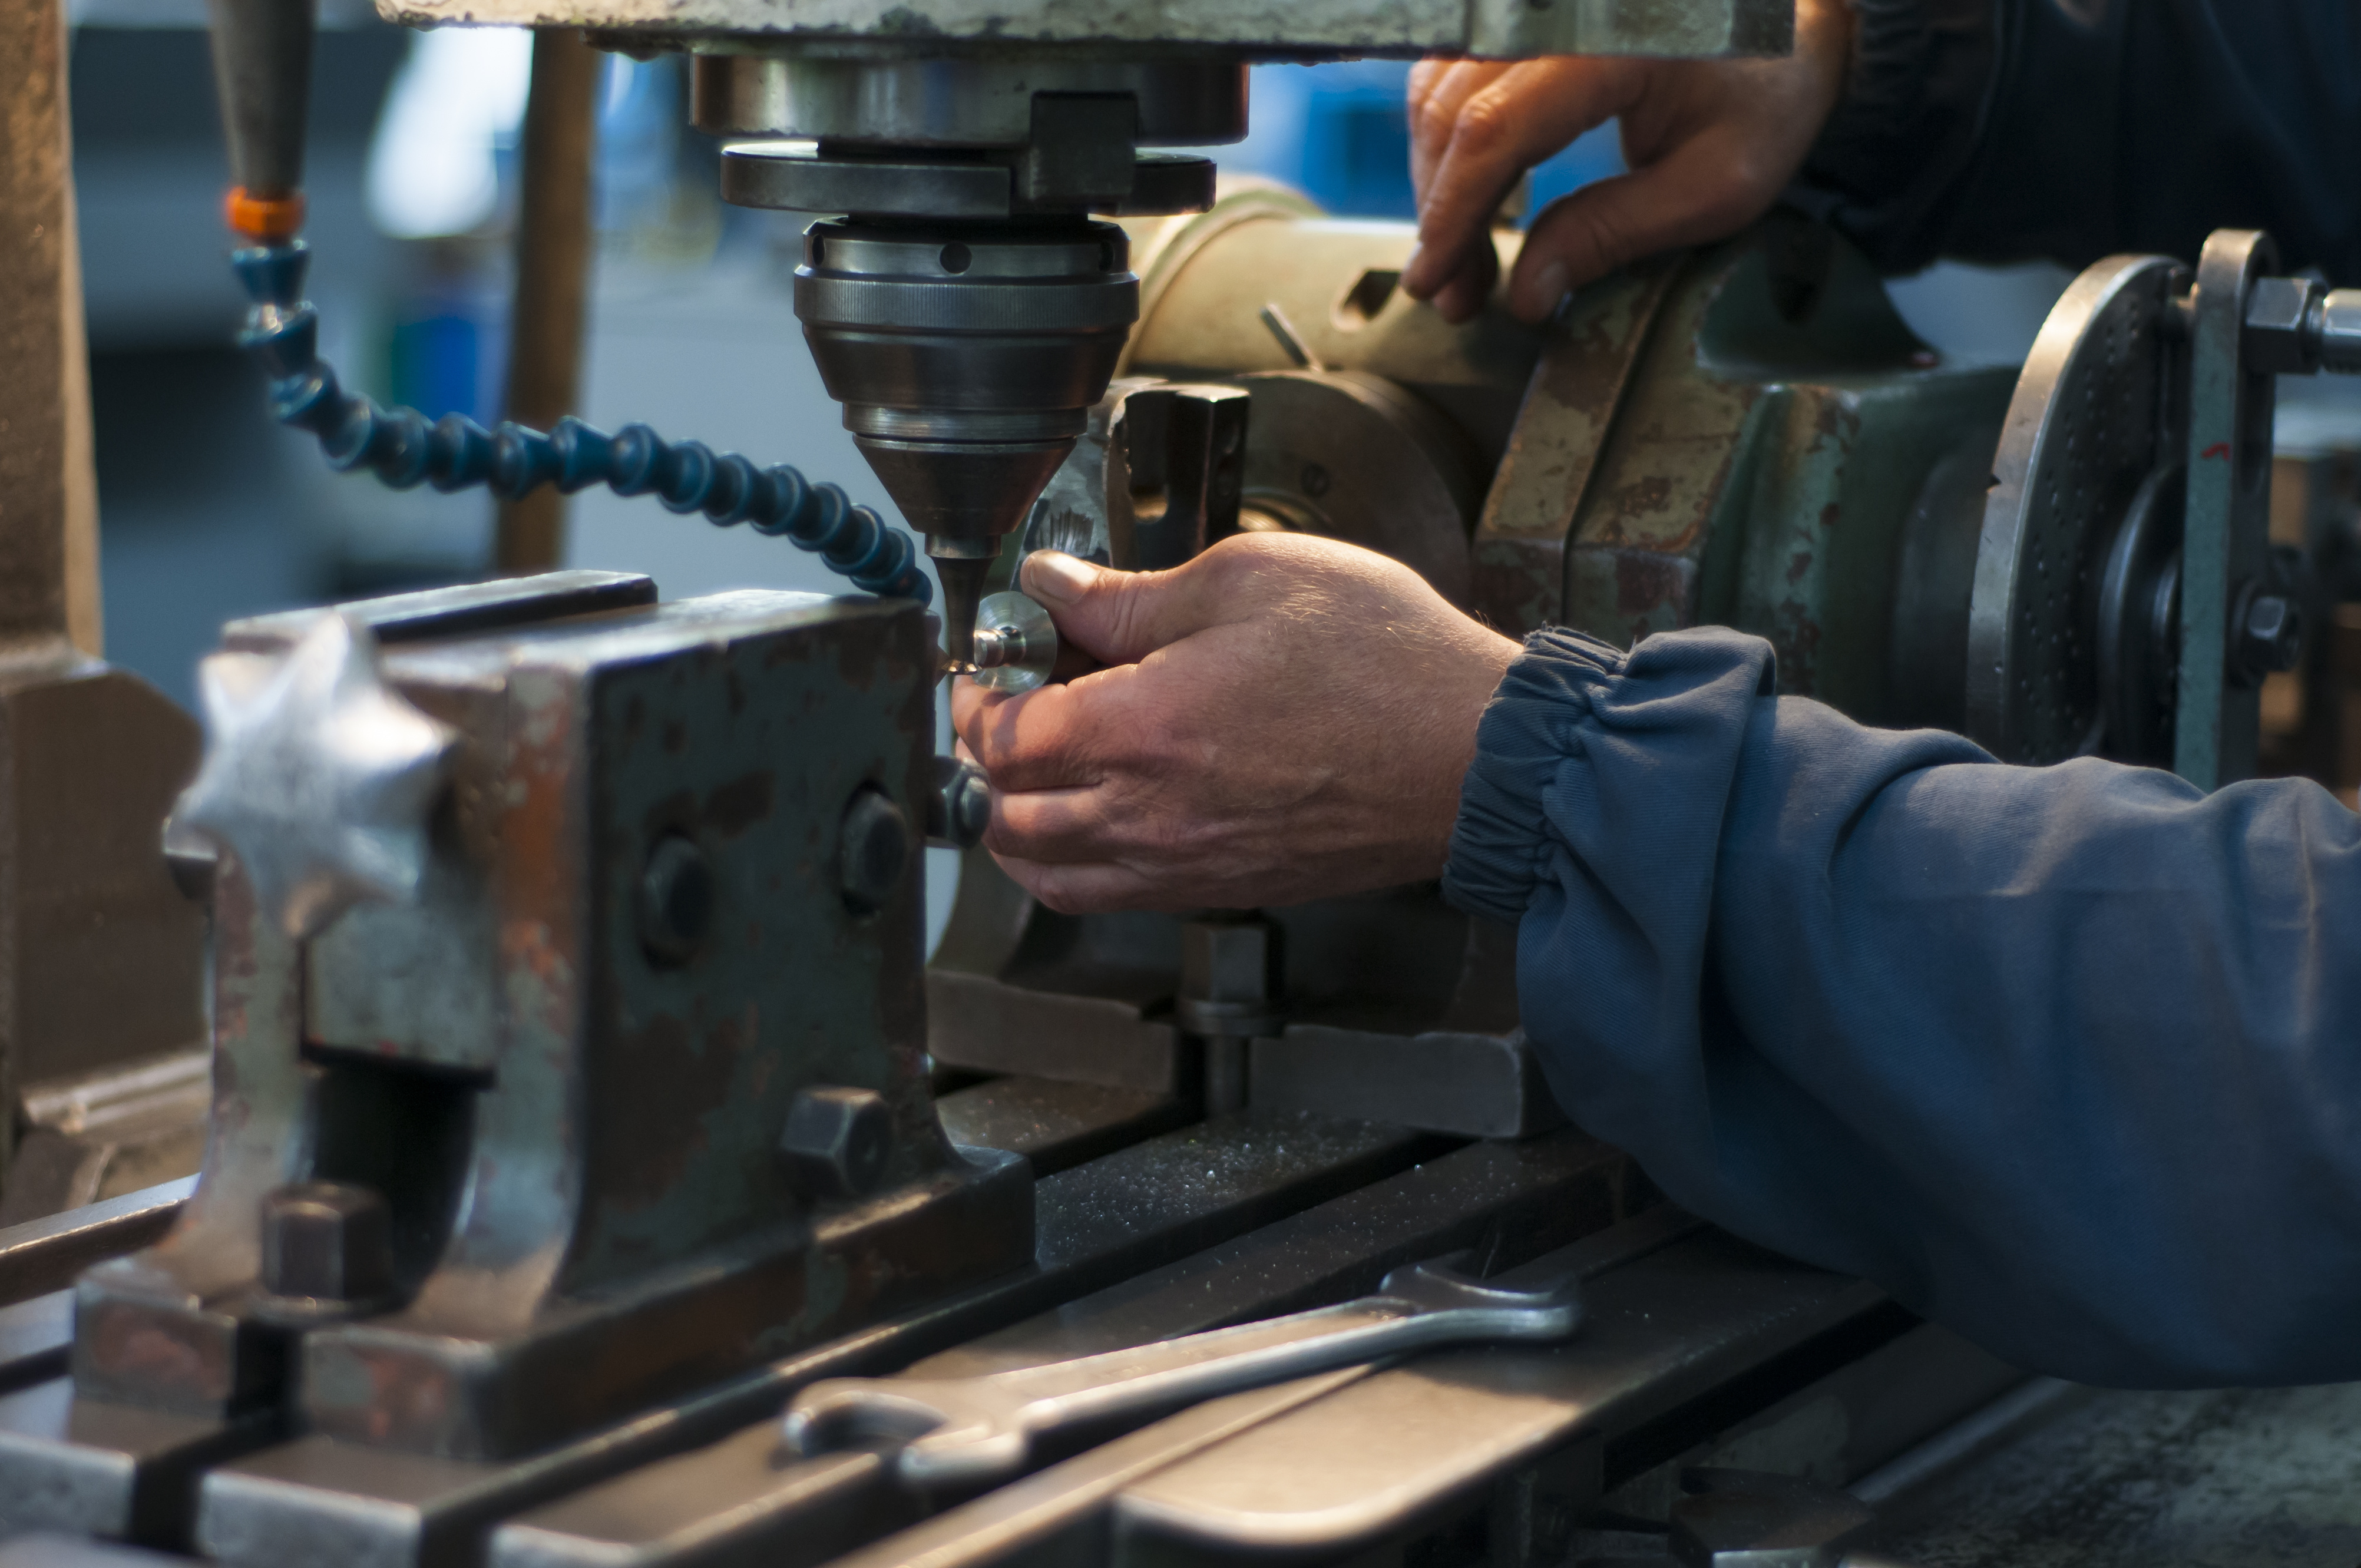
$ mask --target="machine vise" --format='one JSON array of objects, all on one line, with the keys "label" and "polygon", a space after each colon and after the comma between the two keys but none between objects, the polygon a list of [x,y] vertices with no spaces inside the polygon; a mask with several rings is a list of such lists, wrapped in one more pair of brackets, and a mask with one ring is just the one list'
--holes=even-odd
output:
[{"label": "machine vise", "polygon": [[1021,1160],[948,1146],[927,1088],[919,843],[934,787],[929,628],[910,603],[754,591],[661,605],[645,577],[580,572],[235,623],[202,671],[214,744],[174,826],[219,848],[214,882],[214,1131],[194,1195],[162,1241],[87,1274],[76,1302],[73,1395],[227,1423],[280,1418],[357,1442],[465,1458],[517,1454],[1020,1264],[1032,1253],[1030,1180]]}]

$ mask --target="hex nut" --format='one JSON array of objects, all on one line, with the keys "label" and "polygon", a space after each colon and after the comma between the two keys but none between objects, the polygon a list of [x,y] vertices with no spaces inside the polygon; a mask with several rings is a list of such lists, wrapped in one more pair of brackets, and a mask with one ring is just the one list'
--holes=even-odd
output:
[{"label": "hex nut", "polygon": [[2249,371],[2272,374],[2308,374],[2319,367],[2320,344],[2313,317],[2322,291],[2321,285],[2301,278],[2267,278],[2257,280],[2249,292],[2241,356]]},{"label": "hex nut", "polygon": [[808,1087],[799,1091],[790,1110],[779,1146],[796,1185],[810,1199],[842,1199],[862,1196],[874,1190],[884,1172],[893,1146],[892,1115],[884,1098],[870,1090],[825,1085]]},{"label": "hex nut", "polygon": [[901,885],[911,854],[911,837],[906,818],[890,797],[873,786],[862,786],[847,806],[840,830],[840,872],[841,892],[848,907],[860,916],[876,913],[889,904]]},{"label": "hex nut", "polygon": [[712,927],[717,890],[711,866],[700,849],[686,836],[672,833],[660,839],[650,852],[637,891],[637,928],[643,948],[652,961],[667,968],[687,962]]},{"label": "hex nut", "polygon": [[2256,675],[2293,670],[2301,663],[2302,651],[2301,612],[2294,601],[2282,594],[2257,593],[2247,601],[2237,632],[2239,663],[2248,674]]},{"label": "hex nut", "polygon": [[313,1181],[281,1187],[262,1200],[262,1284],[274,1296],[336,1302],[365,1302],[390,1296],[394,1288],[390,1213],[384,1197],[373,1189],[352,1183]]},{"label": "hex nut", "polygon": [[965,850],[981,842],[991,822],[992,800],[988,784],[979,768],[953,757],[939,756],[935,759],[936,786],[928,802],[928,829],[929,839]]}]

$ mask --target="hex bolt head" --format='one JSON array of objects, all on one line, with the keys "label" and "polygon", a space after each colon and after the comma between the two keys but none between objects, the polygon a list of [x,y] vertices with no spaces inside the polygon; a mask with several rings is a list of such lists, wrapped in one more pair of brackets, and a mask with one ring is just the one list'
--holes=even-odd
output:
[{"label": "hex bolt head", "polygon": [[1182,1027],[1191,1033],[1216,1036],[1248,1036],[1270,1033],[1278,1026],[1279,1002],[1283,989],[1281,928],[1262,916],[1247,916],[1195,919],[1183,925],[1180,995],[1176,1006]]},{"label": "hex bolt head", "polygon": [[873,914],[885,907],[900,886],[913,850],[908,824],[900,808],[882,790],[864,785],[848,805],[840,828],[840,884],[846,904],[855,914]]},{"label": "hex bolt head", "polygon": [[2249,293],[2241,355],[2246,368],[2258,374],[2310,374],[2319,367],[2321,346],[2315,317],[2324,291],[2320,284],[2300,278],[2268,278],[2256,280]]},{"label": "hex bolt head", "polygon": [[2237,643],[2240,664],[2252,675],[2293,670],[2301,663],[2302,649],[2301,612],[2294,601],[2285,596],[2268,592],[2256,594],[2248,600],[2238,631]]},{"label": "hex bolt head", "polygon": [[262,1284],[271,1295],[326,1301],[364,1302],[390,1296],[394,1288],[390,1213],[384,1197],[373,1189],[352,1183],[313,1181],[283,1187],[269,1194],[262,1201]]},{"label": "hex bolt head", "polygon": [[884,1097],[872,1091],[837,1086],[810,1086],[799,1091],[790,1110],[779,1146],[795,1183],[808,1198],[840,1199],[863,1196],[873,1190],[884,1173],[893,1146],[892,1115]]},{"label": "hex bolt head", "polygon": [[991,821],[992,802],[988,784],[981,771],[971,764],[952,757],[939,756],[935,759],[936,786],[928,802],[928,831],[929,839],[962,850],[980,843]]},{"label": "hex bolt head", "polygon": [[661,839],[650,852],[637,891],[637,926],[642,943],[651,960],[669,968],[687,961],[712,927],[717,889],[710,864],[697,845],[686,837],[675,833]]}]

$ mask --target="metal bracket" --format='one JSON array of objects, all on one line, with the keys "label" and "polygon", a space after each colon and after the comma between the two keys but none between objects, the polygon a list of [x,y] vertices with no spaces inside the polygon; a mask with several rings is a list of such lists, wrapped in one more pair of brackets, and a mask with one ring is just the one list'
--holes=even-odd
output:
[{"label": "metal bracket", "polygon": [[2268,513],[2275,384],[2270,375],[2249,367],[2244,349],[2249,299],[2257,280],[2277,267],[2276,247],[2259,231],[2224,230],[2210,236],[2201,258],[2190,312],[2191,363],[2186,499],[2182,540],[2180,645],[2173,771],[2207,791],[2252,775],[2257,764],[2259,685],[2235,679],[2232,669],[2233,613],[2246,587],[2260,581],[2268,569]]}]

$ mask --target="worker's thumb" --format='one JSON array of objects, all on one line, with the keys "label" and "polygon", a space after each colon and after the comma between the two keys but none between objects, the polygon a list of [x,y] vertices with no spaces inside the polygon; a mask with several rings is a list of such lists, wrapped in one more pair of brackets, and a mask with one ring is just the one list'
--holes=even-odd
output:
[{"label": "worker's thumb", "polygon": [[1200,575],[1185,568],[1164,572],[1126,572],[1103,567],[1060,551],[1036,551],[1025,557],[1022,589],[1049,611],[1062,639],[1107,666],[1132,663],[1207,625],[1201,602]]}]

